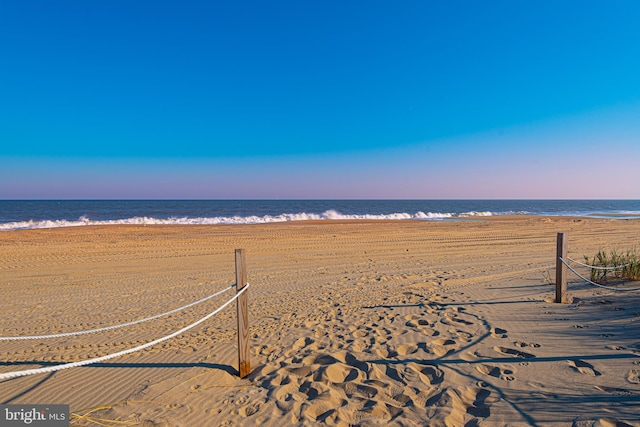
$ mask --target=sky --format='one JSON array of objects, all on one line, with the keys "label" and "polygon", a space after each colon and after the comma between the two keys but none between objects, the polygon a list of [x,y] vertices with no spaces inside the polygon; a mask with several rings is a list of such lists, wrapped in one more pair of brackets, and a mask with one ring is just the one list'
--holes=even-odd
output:
[{"label": "sky", "polygon": [[400,1],[134,1],[0,0],[0,199],[604,199],[640,199],[640,1]]}]

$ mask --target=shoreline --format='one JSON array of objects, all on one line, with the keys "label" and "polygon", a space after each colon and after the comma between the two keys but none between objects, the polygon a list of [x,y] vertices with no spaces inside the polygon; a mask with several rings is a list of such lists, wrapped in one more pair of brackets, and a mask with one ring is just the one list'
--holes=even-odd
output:
[{"label": "shoreline", "polygon": [[195,223],[160,223],[156,222],[148,223],[132,223],[112,221],[90,221],[86,223],[77,223],[66,225],[40,226],[25,226],[4,229],[0,228],[0,232],[35,230],[65,229],[95,227],[202,227],[235,226],[284,225],[309,224],[313,225],[324,224],[395,223],[451,223],[517,221],[533,221],[537,220],[561,222],[581,220],[590,221],[599,220],[632,221],[640,219],[640,215],[618,214],[600,214],[599,216],[589,215],[585,216],[575,215],[490,215],[466,216],[451,218],[425,219],[416,218],[398,219],[377,219],[373,218],[353,219],[311,219],[253,222],[245,222]]}]

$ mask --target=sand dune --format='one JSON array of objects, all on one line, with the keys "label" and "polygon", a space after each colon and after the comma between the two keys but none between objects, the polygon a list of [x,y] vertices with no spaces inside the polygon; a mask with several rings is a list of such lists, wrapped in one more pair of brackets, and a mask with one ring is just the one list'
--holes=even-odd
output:
[{"label": "sand dune", "polygon": [[[572,305],[552,303],[556,232],[568,232],[570,256],[578,260],[603,248],[628,249],[638,245],[639,220],[516,217],[454,222],[395,221],[328,221],[232,226],[111,226],[1,232],[0,237],[0,287],[3,296],[0,314],[0,336],[39,335],[98,328],[152,316],[195,301],[234,283],[233,248],[245,248],[251,286],[249,300],[252,373],[247,379],[238,379],[234,306],[184,334],[143,351],[85,367],[0,381],[0,403],[69,403],[76,425],[209,426],[356,425],[528,426],[640,426],[640,291],[621,293],[591,287],[571,278],[569,289]],[[181,312],[130,327],[87,335],[28,341],[0,341],[0,373],[87,359],[134,347],[173,332],[209,313],[233,295],[229,292]]]}]

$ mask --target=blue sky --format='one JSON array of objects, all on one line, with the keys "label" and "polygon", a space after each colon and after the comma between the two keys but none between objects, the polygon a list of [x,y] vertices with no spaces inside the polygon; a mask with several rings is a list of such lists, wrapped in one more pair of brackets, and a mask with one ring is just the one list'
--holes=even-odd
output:
[{"label": "blue sky", "polygon": [[640,2],[634,1],[377,2],[311,1],[270,2],[140,1],[39,1],[0,2],[0,164],[0,198],[594,198],[640,198]]}]

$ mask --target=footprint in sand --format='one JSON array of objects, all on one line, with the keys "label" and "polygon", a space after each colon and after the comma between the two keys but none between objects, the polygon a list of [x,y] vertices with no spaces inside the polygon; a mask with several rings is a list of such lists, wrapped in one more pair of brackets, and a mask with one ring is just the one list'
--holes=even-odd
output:
[{"label": "footprint in sand", "polygon": [[610,350],[620,351],[625,349],[625,347],[614,345],[609,345],[604,348],[606,348]]},{"label": "footprint in sand", "polygon": [[470,342],[474,338],[474,334],[463,331],[457,330],[455,332],[458,338],[465,342]]},{"label": "footprint in sand", "polygon": [[404,324],[407,326],[415,328],[427,327],[429,326],[429,322],[427,320],[423,319],[408,319],[408,321]]},{"label": "footprint in sand", "polygon": [[602,386],[595,386],[596,389],[604,392],[612,394],[618,396],[632,396],[636,394],[633,391],[625,389],[612,387]]},{"label": "footprint in sand", "polygon": [[501,328],[495,327],[491,329],[491,335],[496,338],[506,338],[507,336],[507,330]]},{"label": "footprint in sand", "polygon": [[240,408],[238,412],[242,417],[247,417],[251,416],[255,414],[259,411],[260,405],[256,403],[257,404],[248,405]]},{"label": "footprint in sand", "polygon": [[399,366],[391,371],[388,368],[386,372],[389,376],[397,378],[407,384],[417,385],[416,382],[420,382],[430,387],[427,389],[431,391],[431,386],[439,384],[444,380],[444,372],[436,366],[413,362],[408,362],[404,368]]},{"label": "footprint in sand", "polygon": [[322,423],[326,422],[329,417],[334,414],[335,410],[334,405],[329,401],[323,400],[319,400],[311,403],[305,407],[304,412],[304,416],[314,421]]},{"label": "footprint in sand", "polygon": [[437,336],[441,334],[436,330],[431,328],[430,328],[421,328],[420,331],[424,334],[428,336]]},{"label": "footprint in sand", "polygon": [[305,399],[305,395],[299,391],[300,389],[298,382],[289,382],[288,378],[286,384],[277,388],[274,394],[276,401],[277,406],[284,410],[290,410],[295,401],[300,401]]},{"label": "footprint in sand", "polygon": [[425,384],[430,386],[438,384],[442,382],[444,377],[444,372],[438,368],[434,366],[421,366],[416,364],[409,367],[413,369],[417,372],[420,379]]},{"label": "footprint in sand", "polygon": [[308,337],[301,337],[294,343],[292,347],[294,350],[298,350],[303,348],[312,343],[314,343],[312,339]]},{"label": "footprint in sand", "polygon": [[601,374],[590,364],[586,362],[585,362],[578,359],[574,360],[569,360],[568,362],[570,366],[574,371],[590,376],[600,376]]},{"label": "footprint in sand", "polygon": [[424,319],[416,318],[418,317],[414,315],[405,316],[407,321],[405,325],[412,328],[417,331],[421,332],[428,336],[435,336],[439,334],[439,332],[432,328],[436,325]]},{"label": "footprint in sand", "polygon": [[389,329],[385,328],[377,328],[379,329],[375,329],[374,333],[379,337],[382,338],[387,338],[390,334],[391,336],[391,332]]},{"label": "footprint in sand", "polygon": [[393,350],[393,348],[387,345],[382,345],[375,349],[377,355],[381,357],[386,359],[387,358],[394,357],[398,354]]},{"label": "footprint in sand", "polygon": [[632,371],[631,369],[627,375],[627,379],[630,383],[639,384],[640,384],[640,370],[637,370],[633,369]]},{"label": "footprint in sand", "polygon": [[509,348],[497,346],[495,348],[494,346],[494,351],[504,355],[508,355],[526,359],[535,358],[536,356],[532,354]]},{"label": "footprint in sand", "polygon": [[339,363],[335,363],[328,366],[325,371],[326,378],[332,383],[343,383],[347,381],[351,381],[356,379],[359,375],[359,370],[351,366],[345,364]]},{"label": "footprint in sand", "polygon": [[449,389],[445,392],[451,402],[452,410],[450,414],[445,418],[445,424],[448,426],[477,425],[477,421],[472,418],[477,417],[484,418],[490,416],[490,411],[486,401],[490,394],[489,390],[478,387],[469,387],[463,390]]},{"label": "footprint in sand", "polygon": [[362,330],[360,329],[353,332],[352,331],[352,336],[356,338],[363,338],[367,336],[368,334],[369,333],[365,330]]},{"label": "footprint in sand", "polygon": [[442,318],[438,321],[442,324],[450,326],[468,325],[474,325],[474,323],[470,321],[465,320],[461,318],[454,312],[446,312]]},{"label": "footprint in sand", "polygon": [[337,362],[337,359],[332,356],[328,354],[313,354],[302,359],[302,363],[307,366],[315,364],[322,365],[329,365]]},{"label": "footprint in sand", "polygon": [[526,343],[521,341],[517,341],[513,344],[517,347],[522,348],[526,347],[539,348],[540,346],[540,344],[534,343]]},{"label": "footprint in sand", "polygon": [[633,425],[617,419],[600,419],[599,421],[599,425],[603,427],[633,427]]},{"label": "footprint in sand", "polygon": [[485,375],[491,376],[506,381],[511,381],[515,380],[514,371],[509,369],[503,369],[499,367],[491,365],[485,364],[481,364],[476,366],[476,370]]},{"label": "footprint in sand", "polygon": [[417,343],[409,343],[398,346],[396,350],[398,354],[403,356],[415,353],[418,349],[419,348]]},{"label": "footprint in sand", "polygon": [[430,342],[427,345],[430,351],[432,351],[436,356],[441,357],[446,355],[458,348],[459,344],[455,340],[451,339],[444,338],[440,338]]},{"label": "footprint in sand", "polygon": [[453,318],[452,321],[456,323],[469,326],[470,325],[474,325],[474,323],[463,319],[457,318]]}]

